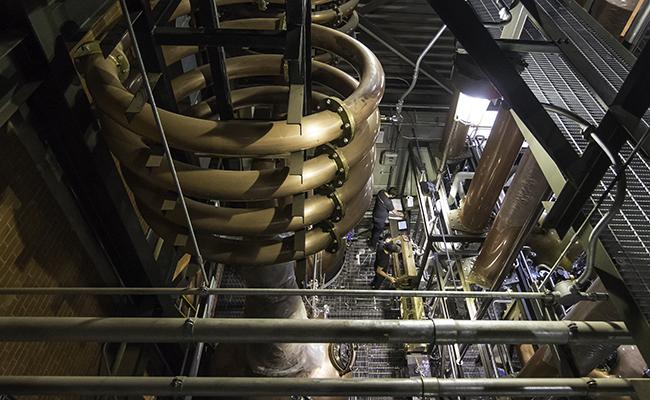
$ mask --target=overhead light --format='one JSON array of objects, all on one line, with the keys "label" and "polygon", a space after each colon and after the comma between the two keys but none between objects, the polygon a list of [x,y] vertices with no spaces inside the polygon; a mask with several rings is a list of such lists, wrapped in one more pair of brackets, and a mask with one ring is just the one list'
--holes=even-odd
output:
[{"label": "overhead light", "polygon": [[481,122],[491,100],[487,99],[473,97],[460,93],[455,115],[455,119],[469,125],[478,126]]}]

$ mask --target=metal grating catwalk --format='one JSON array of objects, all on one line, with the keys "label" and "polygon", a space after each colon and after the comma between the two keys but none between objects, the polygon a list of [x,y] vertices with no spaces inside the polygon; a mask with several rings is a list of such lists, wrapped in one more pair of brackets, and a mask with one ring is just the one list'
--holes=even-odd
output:
[{"label": "metal grating catwalk", "polygon": [[[623,207],[600,237],[601,241],[614,262],[630,293],[645,316],[646,320],[650,320],[650,217],[647,210],[650,210],[650,166],[647,161],[637,155],[627,168],[628,190]],[[573,68],[562,54],[546,53],[531,53],[525,58],[529,65],[522,77],[540,101],[571,110],[597,126],[606,112],[603,102]],[[618,92],[631,67],[573,11],[556,0],[540,0],[536,3],[551,17],[562,31],[589,60],[593,67],[613,90]],[[577,153],[581,155],[587,144],[577,125],[569,119],[552,114],[553,119]],[[601,184],[592,195],[592,202],[584,207],[585,213],[589,212],[615,175],[611,168]],[[614,199],[610,196],[593,217],[591,222],[594,226],[608,209]],[[541,35],[528,23],[525,30],[526,39],[536,39]],[[628,142],[621,152],[621,158],[626,159],[633,149]],[[642,123],[646,130],[650,124],[650,113],[646,112]]]}]

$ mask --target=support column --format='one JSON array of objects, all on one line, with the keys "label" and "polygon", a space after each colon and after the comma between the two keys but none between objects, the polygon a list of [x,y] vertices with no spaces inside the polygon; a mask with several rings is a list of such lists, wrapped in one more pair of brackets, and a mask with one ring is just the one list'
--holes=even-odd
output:
[{"label": "support column", "polygon": [[498,214],[490,230],[468,277],[472,282],[489,288],[503,270],[509,269],[512,265],[506,265],[516,246],[521,243],[519,239],[527,223],[548,189],[548,185],[540,168],[531,152],[527,151],[519,165],[518,170],[508,191]]},{"label": "support column", "polygon": [[523,142],[523,137],[510,111],[500,108],[486,145],[477,167],[476,172],[470,186],[459,214],[460,230],[482,233],[487,226],[493,209],[515,161]]}]

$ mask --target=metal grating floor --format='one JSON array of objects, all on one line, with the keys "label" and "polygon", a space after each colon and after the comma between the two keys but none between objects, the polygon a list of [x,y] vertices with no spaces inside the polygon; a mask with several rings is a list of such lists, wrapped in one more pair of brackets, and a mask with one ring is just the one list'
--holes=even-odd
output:
[{"label": "metal grating floor", "polygon": [[[650,215],[650,166],[647,161],[637,155],[627,169],[628,188],[625,203],[605,232],[601,236],[601,240],[618,269],[629,291],[648,320],[650,320]],[[597,126],[605,114],[606,110],[600,99],[571,66],[561,54],[531,53],[526,60],[530,66],[521,75],[539,100],[571,110]],[[540,0],[536,3],[546,11],[576,46],[589,60],[602,77],[616,90],[620,88],[631,68],[576,15],[557,0]],[[552,115],[553,119],[577,153],[581,155],[587,143],[583,138],[577,124],[565,118]],[[590,210],[614,176],[611,169],[593,195],[592,203],[585,205],[586,213]],[[601,212],[595,214],[591,222],[594,226],[614,200],[610,197],[601,207]],[[631,152],[632,148],[628,143],[620,153],[626,159]],[[646,112],[642,123],[646,129],[650,126],[650,113]],[[527,26],[528,36],[542,36],[531,32],[531,25]]]}]

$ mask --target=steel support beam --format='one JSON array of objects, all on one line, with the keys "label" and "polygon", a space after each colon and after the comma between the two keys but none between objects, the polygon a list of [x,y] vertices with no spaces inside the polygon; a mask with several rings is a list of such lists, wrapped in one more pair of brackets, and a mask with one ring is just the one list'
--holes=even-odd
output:
[{"label": "steel support beam", "polygon": [[163,26],[154,28],[153,33],[157,43],[161,45],[188,46],[221,46],[244,47],[271,48],[283,48],[285,44],[286,31],[272,30],[257,30],[223,29],[208,26],[196,28],[188,27],[170,27]]},{"label": "steel support beam", "polygon": [[[208,94],[214,94],[216,106],[216,110],[221,120],[229,120],[234,118],[234,112],[232,103],[230,85],[226,68],[226,61],[225,52],[223,46],[208,45],[206,52],[211,71],[213,83],[211,88],[207,88],[208,92],[207,98],[212,97]],[[217,12],[216,3],[212,0],[199,0],[200,13],[197,13],[204,28],[203,30],[208,29],[219,29],[219,17]],[[223,32],[210,39],[215,39],[222,36]],[[198,35],[203,36],[204,34]]]},{"label": "steel support beam", "polygon": [[125,15],[133,11],[141,12],[140,16],[133,23],[133,27],[143,61],[146,69],[149,73],[161,75],[153,91],[157,105],[165,110],[173,112],[178,112],[178,108],[167,69],[162,49],[155,41],[151,33],[157,18],[160,14],[155,13],[150,8],[149,0],[141,0],[138,2],[132,2],[129,4],[137,4],[140,8],[136,10],[123,10]]},{"label": "steel support beam", "polygon": [[[556,43],[558,48],[581,76],[586,80],[600,98],[602,106],[607,107],[616,103],[617,93],[616,86],[618,82],[608,80],[602,72],[589,59],[581,45],[575,42],[580,38],[568,36],[561,26],[574,18],[584,24],[584,28],[594,31],[603,42],[603,48],[610,49],[612,57],[619,57],[625,63],[630,66],[636,65],[638,61],[629,51],[598,23],[576,2],[563,2],[556,7],[548,7],[542,6],[532,0],[521,0],[538,25],[542,29],[549,35],[551,40]],[[644,128],[630,131],[632,138],[636,143],[642,136]],[[650,143],[644,143],[643,150],[646,155],[650,155]],[[576,34],[580,34],[584,29],[579,29]]]},{"label": "steel support beam", "polygon": [[[426,0],[448,26],[458,40],[484,72],[487,77],[538,140],[542,146],[563,171],[570,171],[572,166],[578,161],[578,156],[567,141],[562,133],[513,66],[467,3],[463,1],[446,1]],[[574,179],[569,172],[569,179]]]},{"label": "steel support beam", "polygon": [[69,318],[47,317],[0,317],[0,342],[108,342],[175,343],[223,342],[238,343],[422,343],[449,344],[464,343],[589,345],[603,343],[635,344],[623,323],[612,321],[501,321],[447,320],[443,319],[411,321],[375,320],[217,319],[145,318]]},{"label": "steel support beam", "polygon": [[525,52],[550,53],[559,53],[560,50],[554,41],[534,41],[530,40],[508,39],[495,39],[496,43],[502,51]]},{"label": "steel support beam", "polygon": [[[367,19],[360,15],[359,20],[359,28],[365,32],[409,64],[414,67],[417,62],[418,56],[412,53],[389,35],[384,32]],[[438,73],[435,69],[423,62],[420,65],[420,71],[434,82],[439,85],[450,94],[453,94],[455,90],[450,80]]]},{"label": "steel support beam", "polygon": [[324,379],[298,378],[182,377],[78,377],[56,376],[0,376],[0,392],[15,395],[154,396],[178,397],[183,396],[337,396],[376,396],[415,397],[436,396],[442,397],[473,396],[577,397],[622,396],[634,396],[643,379],[601,378],[549,378],[452,379],[425,378],[415,379],[398,378]]},{"label": "steel support beam", "polygon": [[[637,60],[600,124],[595,133],[605,144],[612,153],[616,155],[627,140],[634,138],[641,119],[650,106],[650,48],[646,47]],[[572,173],[575,179],[567,182],[548,215],[544,223],[545,228],[553,227],[562,235],[566,234],[594,190],[604,176],[611,164],[609,158],[598,144],[593,141],[588,145]],[[645,127],[641,127],[644,132]]]}]

